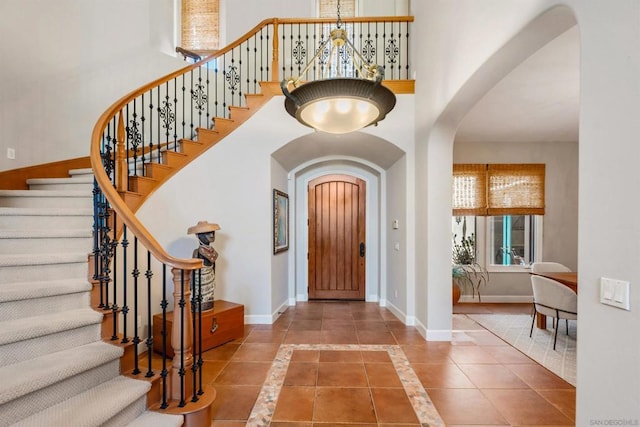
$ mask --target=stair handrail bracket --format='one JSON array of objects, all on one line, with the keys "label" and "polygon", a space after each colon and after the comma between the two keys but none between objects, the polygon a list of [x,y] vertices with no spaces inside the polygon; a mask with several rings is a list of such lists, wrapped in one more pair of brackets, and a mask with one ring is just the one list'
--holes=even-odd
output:
[{"label": "stair handrail bracket", "polygon": [[[161,329],[163,358],[160,374],[163,390],[159,408],[171,411],[173,402],[187,414],[193,412],[192,407],[216,396],[202,382],[202,336],[199,305],[202,301],[201,290],[192,287],[203,264],[202,259],[173,257],[134,214],[146,197],[178,170],[231,132],[256,109],[277,93],[272,87],[285,78],[296,75],[303,81],[310,81],[328,73],[335,65],[319,50],[336,24],[332,19],[269,18],[264,20],[231,44],[206,57],[132,91],[115,102],[98,118],[91,135],[90,158],[94,176],[94,242],[91,280],[100,290],[100,308],[113,314],[113,330],[105,336],[124,345],[133,343],[135,350],[132,374],[152,378],[158,375],[151,367],[153,337],[152,310],[162,309]],[[366,61],[385,67],[383,84],[398,93],[410,93],[413,89],[409,50],[410,25],[414,17],[341,18],[350,39],[349,45],[360,50]],[[138,344],[146,344],[149,359],[147,373],[141,372],[138,363]],[[173,318],[171,343],[167,339],[167,317],[170,313],[169,285],[173,285]],[[162,300],[152,300],[153,275],[162,285]],[[340,75],[356,74],[356,64],[340,61]],[[146,341],[138,335],[138,319],[146,314]],[[175,356],[171,368],[165,363],[166,349],[172,345]],[[317,56],[317,64],[304,68],[310,59]],[[161,274],[152,267],[156,262],[161,264]],[[138,302],[139,296],[148,299],[143,305]]]}]

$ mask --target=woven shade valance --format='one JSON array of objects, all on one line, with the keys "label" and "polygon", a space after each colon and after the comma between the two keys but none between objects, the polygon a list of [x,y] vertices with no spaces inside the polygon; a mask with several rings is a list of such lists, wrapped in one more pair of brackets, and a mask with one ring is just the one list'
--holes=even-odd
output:
[{"label": "woven shade valance", "polygon": [[207,51],[219,49],[219,0],[182,0],[182,18],[181,22],[182,32],[182,47],[188,50],[199,51]]},{"label": "woven shade valance", "polygon": [[[337,18],[337,0],[321,0],[319,3],[319,18]],[[340,13],[341,17],[355,17],[355,0],[341,0],[340,5]]]},{"label": "woven shade valance", "polygon": [[453,171],[453,215],[458,216],[469,215],[484,216],[507,215],[543,215],[545,211],[545,164],[454,164]]}]

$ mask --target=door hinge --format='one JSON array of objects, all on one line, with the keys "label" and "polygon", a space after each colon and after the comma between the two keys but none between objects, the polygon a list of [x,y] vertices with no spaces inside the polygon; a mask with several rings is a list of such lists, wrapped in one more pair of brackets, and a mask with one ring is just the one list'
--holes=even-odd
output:
[{"label": "door hinge", "polygon": [[309,258],[309,254],[307,251],[307,261]]}]

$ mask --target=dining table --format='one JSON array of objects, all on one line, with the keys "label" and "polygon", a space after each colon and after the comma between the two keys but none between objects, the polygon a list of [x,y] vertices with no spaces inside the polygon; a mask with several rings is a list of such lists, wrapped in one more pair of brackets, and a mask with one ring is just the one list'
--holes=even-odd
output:
[{"label": "dining table", "polygon": [[[577,272],[543,272],[533,273],[530,274],[540,276],[554,280],[568,287],[573,290],[577,295],[578,289],[578,281]],[[536,326],[542,329],[546,329],[546,320],[547,316],[540,313],[536,313]]]}]

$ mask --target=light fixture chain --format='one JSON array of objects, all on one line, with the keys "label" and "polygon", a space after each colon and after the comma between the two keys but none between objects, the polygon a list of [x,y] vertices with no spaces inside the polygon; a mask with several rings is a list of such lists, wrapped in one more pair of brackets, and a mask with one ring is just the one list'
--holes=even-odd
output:
[{"label": "light fixture chain", "polygon": [[337,28],[341,28],[342,23],[340,11],[340,0],[338,0],[337,3]]}]

